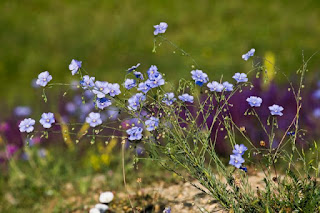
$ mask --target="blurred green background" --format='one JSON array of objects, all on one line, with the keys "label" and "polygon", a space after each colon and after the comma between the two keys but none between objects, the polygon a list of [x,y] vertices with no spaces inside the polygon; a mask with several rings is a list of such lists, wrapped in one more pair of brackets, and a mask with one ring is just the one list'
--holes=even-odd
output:
[{"label": "blurred green background", "polygon": [[[242,60],[240,56],[254,46],[257,55],[263,56],[267,51],[273,52],[276,58],[277,66],[286,73],[293,73],[301,64],[301,51],[304,50],[307,57],[319,49],[320,23],[320,1],[300,1],[296,0],[270,1],[265,0],[255,1],[232,0],[226,1],[194,0],[168,0],[154,1],[132,0],[93,0],[87,1],[63,0],[30,0],[26,1],[8,0],[1,0],[0,5],[0,48],[0,77],[2,81],[0,85],[0,94],[8,105],[33,105],[41,100],[34,95],[34,90],[31,86],[31,82],[40,72],[47,70],[52,74],[55,82],[68,82],[72,80],[68,66],[72,58],[83,60],[83,67],[98,78],[112,82],[122,81],[126,69],[139,62],[143,65],[141,71],[146,71],[149,66],[153,64],[157,65],[162,73],[166,73],[166,79],[177,79],[181,77],[189,77],[192,63],[189,59],[173,53],[172,47],[163,44],[156,54],[152,53],[153,43],[153,26],[164,20],[169,24],[166,36],[188,52],[194,57],[204,71],[208,72],[210,77],[219,79],[221,74],[229,78],[234,72],[250,70],[251,63]],[[311,71],[316,71],[316,60],[310,66]]]}]

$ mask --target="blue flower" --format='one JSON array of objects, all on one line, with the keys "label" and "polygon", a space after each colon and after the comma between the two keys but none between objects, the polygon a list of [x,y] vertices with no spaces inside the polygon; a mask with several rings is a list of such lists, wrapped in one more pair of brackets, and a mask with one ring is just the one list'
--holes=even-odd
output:
[{"label": "blue flower", "polygon": [[52,76],[50,75],[48,71],[45,71],[43,72],[38,75],[38,80],[37,78],[36,84],[40,86],[45,87],[49,81],[50,82],[52,80]]},{"label": "blue flower", "polygon": [[252,48],[252,49],[245,54],[242,55],[242,59],[244,59],[246,61],[252,56],[254,55],[255,51],[256,50]]},{"label": "blue flower", "polygon": [[140,127],[133,127],[131,128],[126,131],[129,136],[129,138],[128,139],[132,141],[135,140],[140,140],[142,137],[142,133],[143,129]]},{"label": "blue flower", "polygon": [[120,89],[120,85],[117,83],[113,83],[108,84],[109,91],[109,95],[113,97],[120,94],[121,93]]},{"label": "blue flower", "polygon": [[150,80],[155,80],[160,75],[160,71],[159,73],[158,70],[157,66],[153,65],[150,65],[152,66],[148,69],[147,73]]},{"label": "blue flower", "polygon": [[171,213],[171,208],[170,207],[166,207],[163,212],[164,213]]},{"label": "blue flower", "polygon": [[148,131],[152,131],[156,129],[157,126],[158,128],[159,123],[159,119],[155,117],[151,116],[149,120],[145,121],[146,128]]},{"label": "blue flower", "polygon": [[54,114],[50,112],[46,113],[43,113],[41,117],[40,122],[43,126],[45,128],[51,128],[52,125],[55,121]]},{"label": "blue flower", "polygon": [[230,155],[230,159],[229,164],[235,166],[236,168],[240,168],[245,161],[242,157],[241,155]]},{"label": "blue flower", "polygon": [[142,93],[147,93],[151,88],[152,87],[148,87],[150,86],[146,83],[140,83],[137,90],[140,91],[144,92]]},{"label": "blue flower", "polygon": [[174,98],[174,93],[167,93],[163,95],[165,96],[164,97],[162,101],[162,102],[169,106],[173,104],[174,101],[176,101],[176,98]]},{"label": "blue flower", "polygon": [[316,99],[320,99],[320,89],[318,89],[311,95]]},{"label": "blue flower", "polygon": [[19,125],[19,128],[20,132],[25,132],[29,133],[33,131],[34,129],[35,120],[30,118],[25,118],[27,119],[22,120]]},{"label": "blue flower", "polygon": [[164,22],[160,22],[160,24],[158,25],[154,25],[155,31],[154,30],[154,35],[162,34],[165,33],[166,30],[168,26],[168,24]]},{"label": "blue flower", "polygon": [[245,100],[249,103],[249,105],[252,107],[260,107],[262,103],[262,99],[260,97],[254,96],[251,96]]},{"label": "blue flower", "polygon": [[295,131],[290,131],[286,133],[288,134],[286,135],[290,136],[294,136],[295,135]]},{"label": "blue flower", "polygon": [[200,86],[201,86],[205,83],[207,83],[209,79],[208,80],[208,75],[201,70],[193,70],[192,72],[191,70],[192,78],[194,81],[195,79],[195,83]]},{"label": "blue flower", "polygon": [[193,103],[194,97],[188,94],[185,94],[178,96],[179,99],[184,102],[188,102]]},{"label": "blue flower", "polygon": [[246,151],[248,150],[246,146],[242,144],[238,145],[237,143],[234,147],[233,152],[233,154],[238,155],[243,155],[245,151]]},{"label": "blue flower", "polygon": [[96,105],[98,108],[103,110],[105,108],[111,105],[112,104],[110,99],[103,97],[105,98],[100,98],[96,100]]},{"label": "blue flower", "polygon": [[136,80],[132,79],[126,79],[124,84],[126,89],[130,90],[132,88],[136,86]]},{"label": "blue flower", "polygon": [[136,78],[143,80],[144,80],[143,74],[140,72],[134,71],[133,74],[134,74]]},{"label": "blue flower", "polygon": [[146,82],[146,83],[149,87],[154,88],[159,86],[164,85],[165,81],[162,77],[162,76],[160,73],[156,78],[152,80],[148,79]]},{"label": "blue flower", "polygon": [[31,113],[32,112],[30,107],[26,106],[17,106],[14,110],[14,114],[17,116],[29,116]]},{"label": "blue flower", "polygon": [[109,86],[109,83],[108,82],[96,81],[95,84],[95,86],[92,92],[97,95],[98,98],[101,98],[106,97],[104,96],[110,92]]},{"label": "blue flower", "polygon": [[72,59],[72,60],[69,66],[69,69],[72,73],[72,75],[75,75],[81,67],[82,65],[82,61],[77,61],[79,60]]},{"label": "blue flower", "polygon": [[138,93],[136,94],[130,98],[128,100],[129,107],[128,105],[129,110],[134,110],[134,111],[138,109],[140,106],[141,102],[146,100],[146,96],[142,93]]},{"label": "blue flower", "polygon": [[140,65],[140,63],[136,64],[138,65],[132,66],[132,67],[127,69],[128,74],[129,73],[137,69]]},{"label": "blue flower", "polygon": [[91,127],[95,127],[101,124],[102,124],[102,122],[100,114],[98,113],[91,112],[86,119],[86,123],[88,123]]},{"label": "blue flower", "polygon": [[218,92],[222,92],[224,88],[225,87],[221,84],[215,81],[211,81],[213,82],[207,84],[207,87],[211,90],[209,91]]},{"label": "blue flower", "polygon": [[281,115],[283,115],[282,111],[285,109],[283,107],[275,104],[271,106],[269,106],[269,108],[271,115],[283,116]]},{"label": "blue flower", "polygon": [[231,78],[234,78],[237,82],[238,83],[243,82],[247,82],[248,80],[247,75],[244,73],[235,73],[235,75]]},{"label": "blue flower", "polygon": [[314,108],[313,115],[315,118],[320,118],[320,108],[316,108],[315,110]]},{"label": "blue flower", "polygon": [[247,167],[242,167],[241,165],[240,169],[247,173],[248,169],[247,171]]},{"label": "blue flower", "polygon": [[83,78],[80,82],[80,84],[84,90],[85,89],[90,88],[95,86],[94,80],[95,82],[95,77],[91,77],[87,75],[86,75],[84,76],[83,77]]},{"label": "blue flower", "polygon": [[229,92],[233,91],[233,84],[230,83],[226,81],[227,82],[225,82],[222,84],[224,88],[225,91]]}]

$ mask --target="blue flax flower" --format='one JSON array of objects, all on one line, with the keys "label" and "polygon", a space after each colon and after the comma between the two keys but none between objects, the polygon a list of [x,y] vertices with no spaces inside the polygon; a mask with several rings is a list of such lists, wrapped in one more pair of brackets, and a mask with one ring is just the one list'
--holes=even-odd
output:
[{"label": "blue flax flower", "polygon": [[96,102],[96,106],[100,109],[102,110],[107,107],[111,105],[112,103],[110,99],[104,97],[104,98],[97,99]]},{"label": "blue flax flower", "polygon": [[147,74],[148,74],[148,78],[151,80],[155,80],[160,74],[160,72],[158,72],[158,70],[157,66],[153,65],[150,65],[152,66],[148,69]]},{"label": "blue flax flower", "polygon": [[262,103],[262,99],[260,97],[254,96],[251,96],[245,100],[249,103],[249,105],[252,107],[260,107]]},{"label": "blue flax flower", "polygon": [[136,80],[132,79],[126,79],[124,84],[125,88],[129,90],[136,86]]},{"label": "blue flax flower", "polygon": [[208,75],[201,70],[193,70],[191,71],[192,77],[192,79],[196,81],[194,82],[198,85],[201,86],[205,83],[207,83],[209,79],[208,80]]},{"label": "blue flax flower", "polygon": [[271,115],[283,116],[281,115],[283,115],[282,111],[285,109],[283,107],[275,104],[271,106],[269,106],[269,108]]},{"label": "blue flax flower", "polygon": [[138,64],[127,69],[128,74],[129,73],[137,69],[140,65],[140,63],[138,63]]},{"label": "blue flax flower", "polygon": [[238,82],[236,83],[247,82],[248,80],[247,75],[244,73],[235,73],[235,75],[231,78],[233,78]]},{"label": "blue flax flower", "polygon": [[164,96],[163,100],[161,101],[164,103],[169,106],[173,104],[174,101],[176,101],[176,98],[174,97],[174,93],[166,93]]},{"label": "blue flax flower", "polygon": [[320,108],[316,108],[315,110],[314,108],[313,115],[315,118],[320,118]]},{"label": "blue flax flower", "polygon": [[82,61],[77,61],[79,60],[72,59],[72,60],[69,66],[69,70],[73,73],[71,74],[74,75],[78,72],[82,65]]},{"label": "blue flax flower", "polygon": [[230,159],[229,164],[235,166],[236,168],[240,168],[245,161],[242,157],[241,155],[230,155]]},{"label": "blue flax flower", "polygon": [[224,88],[225,91],[229,92],[233,91],[233,84],[230,83],[226,81],[227,82],[225,82],[222,84]]},{"label": "blue flax flower", "polygon": [[224,88],[225,87],[221,84],[215,81],[213,81],[209,83],[208,82],[207,87],[211,90],[209,91],[218,92],[222,92],[222,91]]},{"label": "blue flax flower", "polygon": [[152,131],[156,129],[157,126],[158,128],[159,123],[159,119],[155,117],[151,116],[149,120],[145,121],[146,128],[148,131]]},{"label": "blue flax flower", "polygon": [[146,83],[149,87],[154,88],[159,86],[164,85],[165,81],[162,77],[162,76],[160,73],[157,77],[152,80],[148,79],[146,82]]},{"label": "blue flax flower", "polygon": [[135,140],[140,140],[142,137],[142,133],[143,129],[140,127],[133,127],[131,128],[126,131],[129,136],[129,138],[128,139],[132,141]]},{"label": "blue flax flower", "polygon": [[113,97],[120,94],[121,93],[120,89],[120,85],[117,83],[113,83],[108,84],[109,91],[109,95]]},{"label": "blue flax flower", "polygon": [[109,83],[107,82],[100,81],[96,81],[95,84],[95,86],[92,92],[97,95],[98,98],[101,98],[106,97],[104,96],[110,92],[109,86]]},{"label": "blue flax flower", "polygon": [[102,122],[101,118],[100,113],[97,113],[91,112],[86,119],[86,123],[88,123],[91,127],[95,127],[101,124],[102,124]]},{"label": "blue flax flower", "polygon": [[178,96],[179,99],[184,102],[188,102],[193,103],[194,97],[188,94],[185,94]]},{"label": "blue flax flower", "polygon": [[255,51],[255,49],[253,48],[245,54],[242,55],[242,59],[244,59],[246,61],[251,57],[254,55]]},{"label": "blue flax flower", "polygon": [[50,112],[46,113],[43,113],[41,117],[40,122],[43,126],[45,128],[51,128],[52,125],[55,121],[54,114]]},{"label": "blue flax flower", "polygon": [[242,144],[238,145],[237,143],[234,147],[233,152],[233,154],[238,155],[243,155],[245,151],[246,151],[248,150],[246,146]]},{"label": "blue flax flower", "polygon": [[154,25],[155,30],[154,31],[154,35],[162,34],[165,33],[166,30],[168,26],[168,24],[164,22],[160,22],[160,24],[158,25]]},{"label": "blue flax flower", "polygon": [[143,82],[141,83],[140,83],[137,90],[143,92],[144,93],[146,93],[152,88],[150,87],[149,86],[147,83]]},{"label": "blue flax flower", "polygon": [[85,75],[84,77],[83,75],[83,79],[80,81],[80,85],[81,85],[83,89],[91,88],[95,86],[94,80],[95,82],[95,77],[91,77],[87,75]]},{"label": "blue flax flower", "polygon": [[52,80],[52,76],[50,75],[48,71],[45,71],[43,72],[38,75],[38,80],[37,78],[36,84],[40,86],[45,87],[49,81],[50,82]]},{"label": "blue flax flower", "polygon": [[29,133],[33,131],[34,129],[35,120],[30,118],[25,118],[27,119],[22,120],[19,125],[19,128],[20,132],[25,132]]},{"label": "blue flax flower", "polygon": [[134,74],[136,78],[143,80],[144,80],[143,74],[140,72],[134,71],[133,74]]},{"label": "blue flax flower", "polygon": [[138,93],[136,94],[130,98],[128,100],[129,107],[128,105],[129,110],[133,110],[133,111],[137,110],[140,106],[141,102],[142,102],[146,100],[146,96],[142,93]]}]

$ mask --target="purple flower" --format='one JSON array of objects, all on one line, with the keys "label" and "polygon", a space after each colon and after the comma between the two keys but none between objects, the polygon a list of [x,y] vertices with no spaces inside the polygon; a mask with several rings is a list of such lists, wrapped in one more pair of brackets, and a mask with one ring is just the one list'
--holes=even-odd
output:
[{"label": "purple flower", "polygon": [[91,127],[95,127],[103,123],[102,122],[102,121],[99,113],[97,113],[91,112],[86,119],[86,123],[88,123]]},{"label": "purple flower", "polygon": [[147,73],[150,80],[154,80],[160,75],[160,71],[159,73],[158,70],[157,66],[153,65],[150,65],[152,66],[148,69]]},{"label": "purple flower", "polygon": [[229,164],[235,166],[236,168],[240,168],[245,161],[242,157],[241,155],[230,155],[230,159]]},{"label": "purple flower", "polygon": [[30,118],[25,118],[27,119],[22,120],[19,125],[20,132],[25,132],[29,133],[33,131],[34,129],[33,125],[35,124],[35,120]]},{"label": "purple flower", "polygon": [[142,92],[145,93],[146,93],[152,88],[148,86],[146,82],[141,82],[143,83],[140,83],[137,90]]},{"label": "purple flower", "polygon": [[101,98],[106,97],[104,96],[110,92],[109,84],[108,82],[96,81],[95,84],[95,86],[92,92],[97,95],[98,98]]},{"label": "purple flower", "polygon": [[129,107],[128,105],[129,110],[134,110],[134,111],[138,109],[140,106],[141,102],[146,100],[146,96],[142,93],[138,93],[136,94],[130,98],[128,100]]},{"label": "purple flower", "polygon": [[145,121],[146,128],[148,131],[152,131],[156,129],[157,126],[158,128],[159,123],[159,119],[155,117],[151,116],[149,120]]},{"label": "purple flower", "polygon": [[94,80],[95,82],[95,77],[91,77],[87,75],[85,75],[84,77],[83,75],[83,79],[80,81],[80,85],[81,85],[83,89],[91,88],[95,86]]},{"label": "purple flower", "polygon": [[132,141],[135,140],[140,140],[142,137],[142,133],[143,129],[140,127],[133,127],[131,128],[126,131],[129,136],[129,138],[128,139]]},{"label": "purple flower", "polygon": [[179,99],[184,102],[188,102],[193,103],[194,97],[188,94],[185,94],[178,96]]},{"label": "purple flower", "polygon": [[14,110],[14,114],[17,116],[29,116],[31,113],[31,108],[27,106],[17,106]]},{"label": "purple flower", "polygon": [[201,70],[193,70],[192,72],[191,70],[192,78],[194,81],[195,79],[195,83],[200,86],[201,86],[205,83],[207,83],[209,79],[208,80],[208,75]]},{"label": "purple flower", "polygon": [[136,78],[143,80],[144,78],[142,73],[140,72],[134,71],[133,74],[134,74]]},{"label": "purple flower", "polygon": [[246,62],[251,56],[253,56],[255,52],[255,49],[253,48],[245,54],[242,55],[242,60],[243,58]]},{"label": "purple flower", "polygon": [[283,115],[282,111],[285,109],[283,107],[275,104],[271,106],[269,106],[269,108],[271,115],[283,116],[281,115]]},{"label": "purple flower", "polygon": [[245,100],[249,103],[249,105],[252,107],[260,107],[262,103],[262,99],[260,97],[254,96],[251,96]]},{"label": "purple flower", "polygon": [[243,155],[245,151],[246,151],[248,150],[246,146],[242,144],[238,145],[237,143],[234,147],[233,152],[233,154],[238,155]]},{"label": "purple flower", "polygon": [[132,67],[127,69],[128,74],[129,73],[137,69],[140,65],[140,63],[136,64],[138,65],[132,66]]},{"label": "purple flower", "polygon": [[159,86],[164,85],[165,81],[162,77],[162,76],[160,73],[156,78],[152,80],[148,79],[146,82],[146,83],[149,87],[154,88]]},{"label": "purple flower", "polygon": [[247,75],[244,73],[235,73],[235,75],[231,78],[233,78],[238,82],[236,83],[247,82],[248,80]]},{"label": "purple flower", "polygon": [[320,99],[320,89],[318,89],[311,95],[316,99]]},{"label": "purple flower", "polygon": [[75,75],[81,67],[82,65],[82,61],[77,61],[79,60],[72,59],[72,60],[69,66],[69,69],[72,73],[72,75]]},{"label": "purple flower", "polygon": [[43,113],[41,117],[40,122],[43,126],[45,128],[51,128],[53,122],[54,123],[55,121],[54,114],[50,112],[46,113]]},{"label": "purple flower", "polygon": [[125,88],[129,90],[134,87],[136,86],[136,80],[132,79],[126,79],[124,84]]},{"label": "purple flower", "polygon": [[213,81],[209,83],[208,82],[207,87],[211,90],[209,91],[218,92],[222,92],[222,91],[224,88],[224,86],[216,81]]},{"label": "purple flower", "polygon": [[176,98],[174,98],[174,93],[166,93],[164,96],[163,100],[161,101],[164,103],[169,106],[173,104],[174,101],[176,101]]},{"label": "purple flower", "polygon": [[48,71],[45,71],[43,72],[38,75],[38,80],[37,78],[36,84],[40,86],[45,87],[49,81],[50,82],[52,80],[52,76],[50,75]]},{"label": "purple flower", "polygon": [[224,88],[225,91],[229,92],[233,91],[233,84],[230,83],[226,81],[227,82],[225,82],[222,84]]},{"label": "purple flower", "polygon": [[104,97],[104,98],[97,99],[96,101],[96,105],[98,108],[103,110],[105,108],[111,105],[111,103],[112,105],[111,100],[108,99]]},{"label": "purple flower", "polygon": [[121,93],[120,89],[120,85],[116,83],[112,84],[111,82],[110,84],[108,84],[109,91],[109,95],[113,97],[120,94]]},{"label": "purple flower", "polygon": [[154,30],[154,35],[162,34],[165,33],[166,30],[168,26],[168,24],[164,22],[160,22],[160,24],[158,25],[154,25],[155,31]]}]

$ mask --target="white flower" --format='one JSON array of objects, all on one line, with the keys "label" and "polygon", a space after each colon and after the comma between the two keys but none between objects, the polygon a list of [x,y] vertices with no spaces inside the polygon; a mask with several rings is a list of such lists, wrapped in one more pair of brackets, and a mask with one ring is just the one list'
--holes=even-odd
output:
[{"label": "white flower", "polygon": [[101,213],[102,213],[106,212],[109,208],[108,205],[104,204],[96,204],[95,207],[96,209],[100,210]]},{"label": "white flower", "polygon": [[89,213],[100,213],[100,210],[96,208],[91,208],[93,209],[90,209]]},{"label": "white flower", "polygon": [[114,196],[112,192],[108,191],[106,192],[104,192],[100,194],[99,201],[102,203],[109,203],[113,200]]}]

